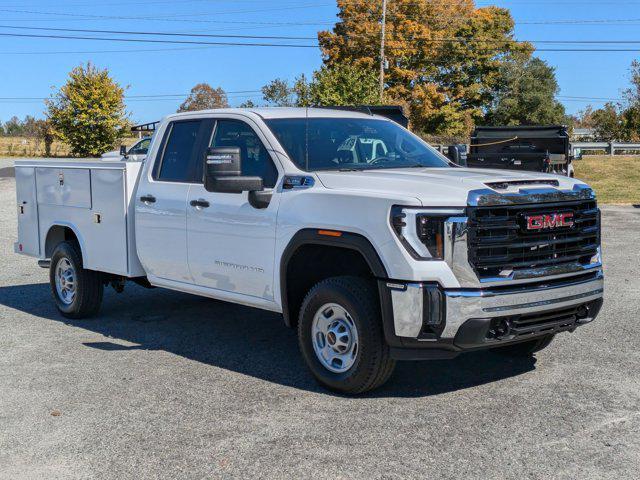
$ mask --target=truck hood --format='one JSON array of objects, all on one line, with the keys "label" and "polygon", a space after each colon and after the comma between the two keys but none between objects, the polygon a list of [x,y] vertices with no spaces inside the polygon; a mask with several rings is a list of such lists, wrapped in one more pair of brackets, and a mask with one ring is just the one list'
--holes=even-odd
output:
[{"label": "truck hood", "polygon": [[[325,188],[367,192],[373,195],[380,194],[387,196],[396,195],[400,198],[413,197],[417,199],[425,206],[467,206],[469,191],[493,189],[496,193],[517,193],[522,189],[530,189],[543,188],[563,190],[571,190],[575,185],[583,183],[572,178],[555,175],[531,172],[522,172],[499,170],[460,168],[407,168],[395,169],[331,172],[316,172]],[[558,182],[557,188],[550,184],[553,180]],[[503,184],[500,189],[493,188],[499,183]]]}]

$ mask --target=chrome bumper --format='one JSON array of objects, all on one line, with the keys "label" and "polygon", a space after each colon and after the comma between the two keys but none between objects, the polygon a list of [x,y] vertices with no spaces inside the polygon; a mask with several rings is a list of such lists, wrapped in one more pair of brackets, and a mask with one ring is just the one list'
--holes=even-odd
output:
[{"label": "chrome bumper", "polygon": [[[429,343],[436,341],[451,341],[465,322],[471,319],[480,319],[527,314],[563,308],[586,303],[603,297],[604,279],[603,274],[600,270],[588,278],[578,277],[526,285],[513,285],[507,288],[467,289],[441,290],[445,313],[443,317],[445,324],[439,339],[428,339]],[[430,308],[425,299],[425,290],[434,286],[420,283],[394,284],[386,283],[391,292],[395,335],[399,337],[418,339],[423,329]],[[587,318],[582,323],[586,323],[592,319]]]},{"label": "chrome bumper", "polygon": [[445,291],[447,318],[446,326],[441,338],[454,338],[460,327],[467,319],[478,318],[488,318],[535,313],[553,309],[559,309],[592,301],[603,297],[604,279],[601,270],[594,279],[583,281],[572,281],[568,279],[565,283],[547,285],[541,284],[528,290],[524,287],[519,287],[523,290],[473,290]]}]

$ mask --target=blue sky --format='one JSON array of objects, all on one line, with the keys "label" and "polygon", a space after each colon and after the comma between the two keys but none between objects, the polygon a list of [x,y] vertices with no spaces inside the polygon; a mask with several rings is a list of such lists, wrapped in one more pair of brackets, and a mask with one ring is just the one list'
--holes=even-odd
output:
[{"label": "blue sky", "polygon": [[[105,34],[58,32],[26,29],[26,27],[117,30],[126,31],[180,32],[214,34],[315,37],[318,30],[331,28],[337,11],[334,0],[106,0],[98,2],[89,0],[0,0],[0,120],[7,121],[11,116],[42,115],[44,107],[40,98],[49,96],[53,87],[64,84],[68,71],[80,63],[90,61],[101,67],[107,67],[119,84],[129,87],[127,105],[135,122],[153,121],[176,110],[183,97],[144,98],[145,95],[186,95],[194,84],[204,81],[229,91],[230,102],[235,106],[249,98],[260,100],[259,87],[276,77],[292,79],[301,73],[311,74],[321,63],[319,49],[175,45],[143,43],[1,36],[1,34],[16,34],[109,37]],[[478,6],[493,4],[509,8],[517,22],[516,37],[523,40],[637,41],[635,44],[569,45],[538,44],[539,48],[626,48],[639,50],[635,52],[537,52],[555,68],[561,88],[561,99],[571,114],[591,103],[597,107],[607,99],[617,99],[628,83],[628,70],[633,58],[640,59],[640,0],[511,0],[497,1],[480,0]],[[275,40],[231,40],[242,42],[279,42]],[[596,97],[602,100],[585,100],[566,97]],[[314,40],[299,40],[291,43],[310,44]],[[203,38],[204,41],[227,41],[214,38]],[[129,38],[133,36],[123,34],[116,37]]]}]

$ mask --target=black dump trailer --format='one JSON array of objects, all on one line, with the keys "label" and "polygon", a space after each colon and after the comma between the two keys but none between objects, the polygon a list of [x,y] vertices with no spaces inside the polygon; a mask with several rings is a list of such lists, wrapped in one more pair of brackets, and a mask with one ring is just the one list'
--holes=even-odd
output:
[{"label": "black dump trailer", "polygon": [[521,126],[499,127],[477,127],[471,136],[470,152],[467,156],[467,166],[473,168],[483,168],[521,170],[560,174],[569,176],[573,176],[573,168],[571,164],[569,134],[566,126],[553,125],[555,126]]}]

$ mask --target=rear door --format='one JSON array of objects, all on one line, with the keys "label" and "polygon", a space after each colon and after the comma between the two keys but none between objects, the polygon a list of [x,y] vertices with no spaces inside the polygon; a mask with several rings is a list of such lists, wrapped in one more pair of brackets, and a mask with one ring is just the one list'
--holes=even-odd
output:
[{"label": "rear door", "polygon": [[199,119],[170,122],[166,129],[155,162],[149,175],[143,175],[137,190],[136,207],[136,239],[140,261],[149,275],[168,280],[189,283],[193,283],[188,264],[186,227],[187,199],[190,188],[196,177],[197,160],[200,156],[200,151],[207,142],[207,121]]}]

